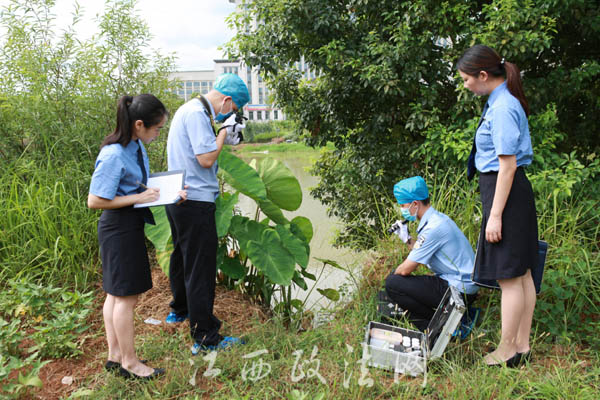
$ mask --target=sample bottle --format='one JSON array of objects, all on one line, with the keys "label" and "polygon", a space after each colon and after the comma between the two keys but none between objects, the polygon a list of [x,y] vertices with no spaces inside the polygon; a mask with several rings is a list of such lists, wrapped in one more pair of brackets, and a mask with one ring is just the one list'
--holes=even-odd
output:
[{"label": "sample bottle", "polygon": [[417,338],[412,338],[411,343],[413,352],[414,351],[420,351],[421,349],[420,344],[420,340]]},{"label": "sample bottle", "polygon": [[401,333],[382,329],[376,328],[371,328],[370,333],[371,339],[384,340],[393,345],[396,345],[402,343],[403,337]]},{"label": "sample bottle", "polygon": [[403,341],[403,347],[404,347],[406,352],[409,352],[411,349],[411,338],[407,336],[404,336]]}]

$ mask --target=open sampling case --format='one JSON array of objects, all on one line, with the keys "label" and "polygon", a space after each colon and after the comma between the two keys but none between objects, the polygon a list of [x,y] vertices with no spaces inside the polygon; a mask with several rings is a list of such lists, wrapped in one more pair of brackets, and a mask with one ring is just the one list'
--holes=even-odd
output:
[{"label": "open sampling case", "polygon": [[[380,368],[391,369],[398,373],[416,376],[425,372],[427,361],[441,356],[445,349],[453,333],[459,324],[466,308],[460,292],[456,288],[449,286],[425,332],[403,328],[373,321],[369,322],[366,328],[365,337],[363,344],[363,359],[367,361],[368,365]],[[410,338],[410,345],[406,346],[408,342],[406,337]]]}]

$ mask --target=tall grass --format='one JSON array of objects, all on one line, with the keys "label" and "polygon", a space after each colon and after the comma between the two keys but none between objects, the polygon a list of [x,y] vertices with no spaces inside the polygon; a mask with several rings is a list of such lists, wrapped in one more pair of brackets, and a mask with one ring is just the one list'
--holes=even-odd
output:
[{"label": "tall grass", "polygon": [[97,215],[86,207],[87,191],[83,191],[89,181],[89,172],[84,168],[62,166],[57,171],[50,162],[48,168],[40,168],[32,163],[19,160],[5,168],[0,180],[0,225],[2,232],[0,239],[0,259],[2,263],[0,271],[0,282],[9,278],[22,277],[36,281],[40,281],[83,289],[96,279],[94,261],[98,252],[97,247],[95,230]]}]

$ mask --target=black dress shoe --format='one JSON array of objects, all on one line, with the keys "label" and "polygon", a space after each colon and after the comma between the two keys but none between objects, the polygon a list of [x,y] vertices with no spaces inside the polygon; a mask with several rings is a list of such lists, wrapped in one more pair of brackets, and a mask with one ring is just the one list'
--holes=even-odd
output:
[{"label": "black dress shoe", "polygon": [[152,373],[149,375],[145,376],[141,376],[129,371],[128,371],[122,367],[120,367],[119,371],[119,375],[127,379],[144,380],[151,380],[156,378],[164,374],[165,373],[165,369],[161,368],[154,368]]},{"label": "black dress shoe", "polygon": [[518,367],[521,361],[521,357],[520,353],[515,353],[515,355],[508,359],[505,363],[508,368],[514,368]]},{"label": "black dress shoe", "polygon": [[[105,363],[105,370],[110,372],[114,372],[120,369],[121,367],[121,363],[109,360]],[[146,364],[148,360],[140,360],[140,362]]]},{"label": "black dress shoe", "polygon": [[500,367],[505,366],[509,368],[513,368],[518,367],[521,361],[521,357],[520,353],[515,353],[512,357],[503,362],[496,363],[492,364],[487,364],[487,366],[494,367]]},{"label": "black dress shoe", "polygon": [[531,352],[529,349],[528,351],[521,353],[517,353],[520,357],[520,362],[523,363],[530,363],[531,361]]},{"label": "black dress shoe", "polygon": [[105,366],[104,366],[106,371],[113,372],[117,370],[121,367],[121,364],[117,362],[108,360],[105,364]]}]

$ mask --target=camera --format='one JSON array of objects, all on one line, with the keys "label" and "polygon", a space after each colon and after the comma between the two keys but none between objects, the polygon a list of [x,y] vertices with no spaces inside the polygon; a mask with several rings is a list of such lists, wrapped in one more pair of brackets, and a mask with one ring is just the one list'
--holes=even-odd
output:
[{"label": "camera", "polygon": [[[395,223],[390,226],[391,227],[387,229],[387,233],[390,234],[391,234],[397,231],[400,227],[401,222],[400,221],[396,221]],[[405,223],[407,222],[402,222]]]}]

